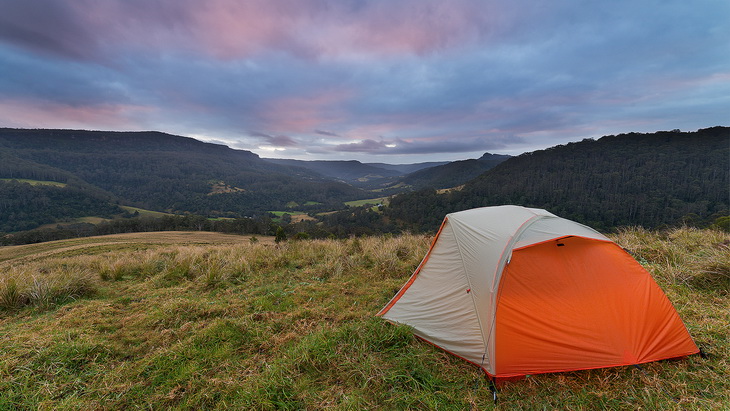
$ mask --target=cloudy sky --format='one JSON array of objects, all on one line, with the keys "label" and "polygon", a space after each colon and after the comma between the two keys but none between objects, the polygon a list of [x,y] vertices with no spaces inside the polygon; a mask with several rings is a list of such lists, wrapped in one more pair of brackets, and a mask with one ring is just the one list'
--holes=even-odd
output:
[{"label": "cloudy sky", "polygon": [[587,138],[632,131],[647,132],[675,129],[688,130],[730,124],[730,0],[587,1],[583,0],[91,0],[0,0],[0,127],[101,129],[106,130],[156,130],[222,143],[267,157],[310,159],[353,159],[397,163],[474,158],[485,152],[515,154]]}]

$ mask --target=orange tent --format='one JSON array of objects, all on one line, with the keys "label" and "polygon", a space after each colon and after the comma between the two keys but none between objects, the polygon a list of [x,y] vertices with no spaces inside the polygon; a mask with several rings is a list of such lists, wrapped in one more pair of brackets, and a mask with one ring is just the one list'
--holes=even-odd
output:
[{"label": "orange tent", "polygon": [[544,210],[512,206],[500,206],[468,210],[447,215],[426,256],[406,284],[378,314],[387,320],[412,326],[417,336],[480,367],[490,376],[502,379],[534,374],[637,364],[694,354],[699,351],[671,303],[646,270],[618,245],[591,228],[556,216]]}]

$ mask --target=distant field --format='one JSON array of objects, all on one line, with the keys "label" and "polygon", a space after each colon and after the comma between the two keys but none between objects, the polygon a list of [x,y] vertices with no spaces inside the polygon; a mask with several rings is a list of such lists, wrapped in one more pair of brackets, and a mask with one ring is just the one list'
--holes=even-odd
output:
[{"label": "distant field", "polygon": [[[38,259],[40,258],[77,255],[84,254],[97,254],[101,252],[137,250],[158,247],[162,245],[227,245],[245,243],[249,242],[250,236],[233,235],[210,232],[195,232],[167,231],[164,232],[130,233],[61,240],[34,244],[0,247],[0,262],[26,258]],[[273,237],[263,236],[256,236],[261,243],[273,242]]]},{"label": "distant field", "polygon": [[291,211],[268,211],[277,217],[273,219],[278,222],[281,222],[281,218],[284,214],[288,214],[292,217],[292,222],[297,222],[309,220],[314,220],[316,219],[303,212],[299,211],[289,210]]},{"label": "distant field", "polygon": [[344,204],[351,207],[358,207],[366,205],[371,205],[376,206],[374,205],[382,204],[387,205],[388,201],[389,201],[389,197],[379,197],[377,198],[368,199],[362,200],[358,200],[345,202]]},{"label": "distant field", "polygon": [[50,181],[46,181],[27,179],[18,179],[4,178],[0,178],[0,181],[17,181],[21,183],[27,183],[33,185],[45,185],[61,187],[64,187],[68,184],[58,182]]},{"label": "distant field", "polygon": [[[296,208],[300,206],[301,205],[294,201],[291,201],[286,204],[287,209],[288,208]],[[322,203],[314,201],[307,201],[302,204],[304,206],[317,205],[322,204]]]},{"label": "distant field", "polygon": [[140,216],[147,217],[157,217],[170,216],[175,214],[167,213],[149,210],[144,209],[135,207],[127,206],[119,206],[123,209],[131,213],[138,212]]},{"label": "distant field", "polygon": [[396,184],[388,187],[370,190],[373,192],[381,192],[385,190],[397,189],[404,188],[408,187],[408,185],[402,182],[400,182]]},{"label": "distant field", "polygon": [[[56,228],[58,225],[65,226],[82,223],[88,223],[96,225],[105,222],[114,220],[111,219],[93,216],[89,216],[68,220],[70,221],[56,222],[43,225],[37,228],[41,229]],[[172,214],[128,206],[121,206],[119,207],[130,213],[138,212],[140,217],[150,217],[157,218],[165,216],[171,216],[176,214]]]},{"label": "distant field", "polygon": [[437,192],[437,194],[443,194],[454,191],[461,191],[464,187],[464,185],[460,185],[460,186],[436,190]]}]

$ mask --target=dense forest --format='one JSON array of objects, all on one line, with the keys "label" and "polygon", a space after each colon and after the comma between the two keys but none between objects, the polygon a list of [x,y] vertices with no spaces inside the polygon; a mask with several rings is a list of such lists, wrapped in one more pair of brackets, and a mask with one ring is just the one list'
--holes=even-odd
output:
[{"label": "dense forest", "polygon": [[76,218],[95,215],[111,218],[112,215],[123,213],[122,209],[109,202],[109,198],[72,186],[33,185],[13,180],[0,181],[0,232],[8,232],[32,229],[42,225],[52,223],[61,218]]},{"label": "dense forest", "polygon": [[420,170],[410,174],[402,179],[402,183],[416,189],[421,189],[432,188],[439,189],[455,187],[474,178],[495,167],[512,156],[485,153],[481,158],[475,159],[456,161],[443,165]]},{"label": "dense forest", "polygon": [[386,217],[400,222],[402,227],[417,230],[435,230],[446,213],[476,207],[505,204],[543,208],[558,215],[604,230],[619,226],[636,225],[651,227],[680,224],[710,225],[716,218],[729,215],[730,199],[730,127],[714,127],[693,132],[667,131],[648,134],[632,133],[604,137],[598,140],[589,139],[521,155],[504,162],[466,184],[462,190],[441,194],[428,190],[395,196],[383,213]]}]

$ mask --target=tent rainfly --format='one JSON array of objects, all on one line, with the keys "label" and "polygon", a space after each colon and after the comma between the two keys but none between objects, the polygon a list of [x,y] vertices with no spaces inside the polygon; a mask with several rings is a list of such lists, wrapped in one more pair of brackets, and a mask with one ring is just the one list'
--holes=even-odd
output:
[{"label": "tent rainfly", "polygon": [[525,375],[638,364],[694,354],[699,351],[673,306],[648,272],[623,249],[603,235],[588,227],[556,216],[544,210],[510,205],[472,209],[447,215],[427,254],[408,281],[378,315],[389,321],[411,326],[418,337],[479,367],[495,380],[515,379]]}]

